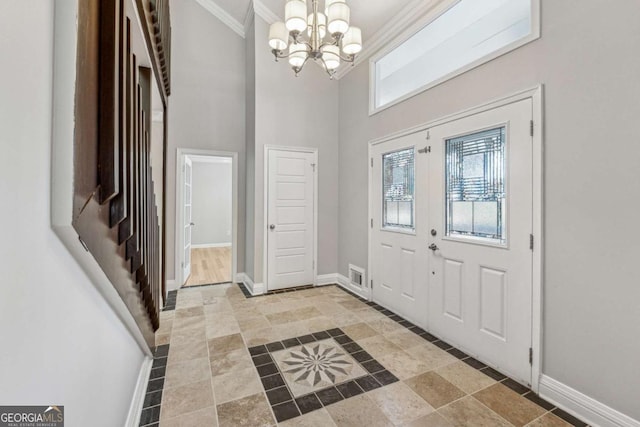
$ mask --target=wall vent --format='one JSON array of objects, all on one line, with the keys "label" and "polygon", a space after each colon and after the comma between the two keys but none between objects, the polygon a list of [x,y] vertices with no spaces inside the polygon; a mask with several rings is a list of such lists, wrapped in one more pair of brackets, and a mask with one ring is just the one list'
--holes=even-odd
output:
[{"label": "wall vent", "polygon": [[366,283],[365,273],[364,269],[351,264],[349,264],[349,276],[350,284],[360,288],[364,288]]}]

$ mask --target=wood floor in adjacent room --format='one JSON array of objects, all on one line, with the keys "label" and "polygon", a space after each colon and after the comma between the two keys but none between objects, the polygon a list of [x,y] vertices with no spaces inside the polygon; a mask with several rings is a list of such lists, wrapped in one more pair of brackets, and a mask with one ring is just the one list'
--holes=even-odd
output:
[{"label": "wood floor in adjacent room", "polygon": [[223,247],[219,248],[195,248],[191,250],[191,275],[184,286],[190,286],[228,282],[232,281],[231,272],[232,265],[231,252],[231,247]]}]

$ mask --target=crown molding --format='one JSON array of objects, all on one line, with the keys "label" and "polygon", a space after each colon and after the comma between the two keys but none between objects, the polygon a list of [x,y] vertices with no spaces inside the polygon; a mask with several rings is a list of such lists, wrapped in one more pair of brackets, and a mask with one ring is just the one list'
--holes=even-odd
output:
[{"label": "crown molding", "polygon": [[194,0],[199,4],[206,10],[217,18],[235,32],[243,38],[245,38],[245,25],[239,22],[229,14],[225,10],[212,0]]},{"label": "crown molding", "polygon": [[278,15],[271,11],[268,7],[264,5],[261,0],[253,0],[253,9],[256,15],[260,16],[264,20],[270,25],[278,21],[283,21]]},{"label": "crown molding", "polygon": [[248,6],[245,16],[243,24],[244,28],[245,37],[248,32],[251,25],[254,21],[254,1],[250,0]]},{"label": "crown molding", "polygon": [[353,65],[345,65],[336,72],[335,78],[339,80],[350,72],[357,66],[368,59],[392,41],[402,34],[414,23],[419,19],[430,13],[439,5],[447,0],[413,0],[396,15],[387,22],[383,27],[367,40],[363,49],[358,55]]}]

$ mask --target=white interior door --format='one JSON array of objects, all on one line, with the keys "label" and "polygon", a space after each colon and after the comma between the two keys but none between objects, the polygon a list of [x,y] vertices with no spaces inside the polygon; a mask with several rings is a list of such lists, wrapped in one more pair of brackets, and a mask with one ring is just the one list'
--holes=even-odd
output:
[{"label": "white interior door", "polygon": [[185,161],[183,169],[184,177],[184,184],[183,225],[183,234],[184,238],[183,251],[183,262],[182,266],[183,270],[183,285],[187,281],[191,273],[191,243],[192,239],[191,234],[193,224],[192,221],[192,162],[189,157],[185,156]]},{"label": "white interior door", "polygon": [[371,150],[372,183],[371,188],[372,211],[371,228],[371,277],[373,285],[373,300],[388,308],[422,327],[426,327],[428,282],[426,221],[422,212],[426,212],[428,203],[427,186],[415,184],[427,182],[427,165],[416,162],[418,148],[424,144],[424,134],[418,133],[373,146]]},{"label": "white interior door", "polygon": [[315,172],[317,161],[316,153],[269,149],[267,170],[268,180],[267,203],[267,290],[312,284],[315,282],[315,217]]},{"label": "white interior door", "polygon": [[525,100],[444,124],[430,129],[431,153],[419,159],[430,167],[429,180],[417,183],[429,187],[430,205],[428,215],[429,228],[436,230],[436,236],[427,236],[432,248],[429,252],[430,265],[429,328],[435,334],[525,384],[531,384],[531,369],[529,354],[532,341],[532,252],[530,246],[532,227],[532,139],[529,126],[532,115],[532,100]]}]

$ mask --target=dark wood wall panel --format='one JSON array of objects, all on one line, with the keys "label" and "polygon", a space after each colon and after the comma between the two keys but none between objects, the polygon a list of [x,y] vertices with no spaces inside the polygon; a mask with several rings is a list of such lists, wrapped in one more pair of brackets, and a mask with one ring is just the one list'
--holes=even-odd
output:
[{"label": "dark wood wall panel", "polygon": [[[74,157],[74,228],[114,286],[133,315],[150,346],[154,345],[153,333],[159,326],[159,313],[164,299],[164,235],[161,231],[155,193],[164,190],[166,182],[153,183],[151,143],[152,92],[154,85],[160,90],[165,119],[169,84],[167,60],[170,32],[168,2],[163,0],[87,0],[79,3],[79,16],[86,18],[91,25],[79,24],[78,77],[76,91],[76,133]],[[142,34],[133,30],[135,16],[128,16],[132,4],[141,18]],[[137,58],[132,46],[146,46],[149,50]],[[139,58],[152,58],[151,67],[141,65]],[[166,151],[161,159],[163,170],[166,164]],[[166,123],[161,137],[166,138]]]}]

